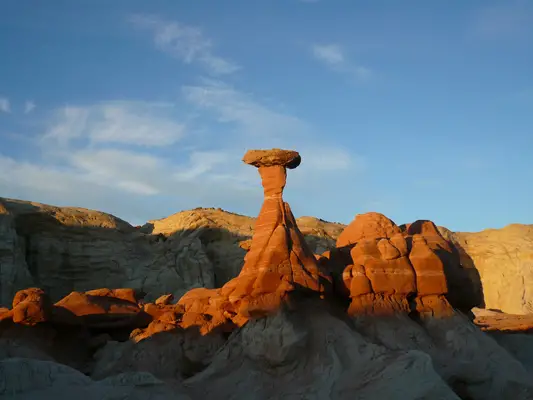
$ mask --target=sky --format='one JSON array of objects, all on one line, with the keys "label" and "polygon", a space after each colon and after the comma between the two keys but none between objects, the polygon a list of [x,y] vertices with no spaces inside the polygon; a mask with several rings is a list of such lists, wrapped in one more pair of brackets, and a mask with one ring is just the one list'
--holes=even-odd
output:
[{"label": "sky", "polygon": [[52,0],[4,0],[0,2],[0,196],[107,211],[136,225],[194,207],[217,207],[254,217],[261,207],[262,191],[257,170],[240,161],[246,150],[254,148],[285,148],[300,151],[303,164],[289,172],[285,196],[296,216],[308,215],[348,224],[356,214],[377,210],[400,224],[426,218],[455,231],[475,231],[518,223],[533,224],[533,1],[449,0],[445,1],[325,0],[152,0]]}]

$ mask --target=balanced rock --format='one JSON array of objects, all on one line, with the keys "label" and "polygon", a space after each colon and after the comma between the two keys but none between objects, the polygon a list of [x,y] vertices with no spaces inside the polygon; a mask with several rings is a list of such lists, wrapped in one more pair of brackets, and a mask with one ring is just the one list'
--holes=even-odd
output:
[{"label": "balanced rock", "polygon": [[280,166],[292,169],[298,167],[301,162],[301,157],[298,152],[294,151],[278,149],[272,149],[270,150],[249,150],[243,158],[243,162],[258,167]]},{"label": "balanced rock", "polygon": [[246,153],[243,160],[247,163],[258,167],[264,191],[264,202],[257,220],[249,251],[245,257],[245,262],[240,274],[218,290],[194,289],[181,298],[178,303],[184,306],[186,311],[182,320],[204,325],[204,315],[209,314],[209,326],[223,326],[223,321],[229,317],[234,323],[240,326],[250,318],[266,315],[277,310],[290,292],[297,291],[320,293],[324,291],[324,284],[329,278],[321,273],[316,258],[307,245],[288,204],[284,202],[282,196],[286,181],[286,168],[296,168],[301,159],[297,152],[277,149],[271,150],[253,150]]}]

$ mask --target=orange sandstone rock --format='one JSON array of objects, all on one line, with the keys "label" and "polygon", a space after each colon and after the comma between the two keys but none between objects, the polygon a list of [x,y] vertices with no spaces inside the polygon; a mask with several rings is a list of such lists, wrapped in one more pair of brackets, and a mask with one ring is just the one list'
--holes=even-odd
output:
[{"label": "orange sandstone rock", "polygon": [[[337,248],[321,256],[320,263],[328,266],[334,276],[336,292],[342,294],[348,293],[351,300],[349,312],[353,314],[380,314],[415,311],[422,314],[446,315],[452,308],[445,297],[448,293],[447,271],[459,268],[459,259],[454,255],[452,246],[440,234],[436,226],[430,221],[417,221],[400,229],[393,221],[378,213],[369,213],[356,216],[351,224],[347,226],[338,239]],[[342,274],[342,287],[339,283],[338,274]],[[413,296],[417,299],[413,302],[409,301]]]},{"label": "orange sandstone rock", "polygon": [[240,326],[250,318],[262,316],[277,310],[291,291],[303,291],[320,293],[324,291],[324,284],[330,278],[322,273],[316,258],[307,245],[288,204],[283,201],[282,195],[286,182],[286,168],[296,168],[301,159],[297,152],[277,149],[271,150],[255,150],[247,152],[242,161],[258,167],[264,191],[264,202],[256,222],[255,229],[241,273],[218,290],[198,289],[191,290],[177,302],[185,307],[182,324],[194,324],[196,320],[205,327],[205,322],[198,315],[209,315],[211,319],[209,325],[218,326],[222,325],[225,318]]},{"label": "orange sandstone rock", "polygon": [[409,259],[416,273],[417,291],[419,295],[429,295],[446,294],[448,290],[447,286],[446,277],[444,271],[444,263],[439,257],[429,246],[424,236],[417,234],[412,237],[412,248],[409,255]]},{"label": "orange sandstone rock", "polygon": [[132,328],[145,326],[150,322],[151,318],[148,314],[144,313],[137,303],[133,289],[98,289],[83,293],[81,292],[73,292],[68,295],[55,304],[54,311],[54,321],[60,323],[76,325],[85,325],[91,328],[113,328],[132,327]]},{"label": "orange sandstone rock", "polygon": [[280,166],[292,169],[298,167],[301,161],[301,157],[298,152],[294,151],[278,149],[271,149],[269,150],[250,150],[243,156],[243,162],[257,167]]},{"label": "orange sandstone rock", "polygon": [[25,325],[34,325],[38,323],[47,321],[50,318],[52,306],[50,300],[43,290],[38,288],[30,288],[18,291],[15,295],[12,303],[13,307],[11,311],[13,322]]},{"label": "orange sandstone rock", "polygon": [[389,238],[394,235],[401,233],[400,228],[391,220],[382,214],[374,212],[362,214],[357,214],[355,218],[338,237],[336,246],[341,247],[356,243],[362,239],[379,238]]}]

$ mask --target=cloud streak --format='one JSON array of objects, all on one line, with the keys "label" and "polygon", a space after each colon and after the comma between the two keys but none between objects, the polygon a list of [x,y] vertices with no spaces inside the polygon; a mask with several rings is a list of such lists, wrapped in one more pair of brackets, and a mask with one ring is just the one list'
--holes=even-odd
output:
[{"label": "cloud streak", "polygon": [[300,119],[262,104],[250,94],[240,91],[229,85],[219,81],[205,80],[202,85],[185,86],[181,89],[185,99],[199,110],[207,112],[219,123],[225,125],[230,124],[236,127],[240,133],[252,139],[259,144],[261,140],[275,141],[282,137],[290,137],[308,129],[308,125]]},{"label": "cloud streak", "polygon": [[363,161],[358,157],[350,154],[343,148],[324,141],[321,134],[314,129],[309,123],[295,116],[266,105],[249,93],[245,93],[231,86],[218,81],[206,80],[202,85],[192,86],[185,86],[182,91],[186,100],[197,108],[205,120],[213,116],[218,126],[231,125],[234,129],[232,137],[225,137],[224,142],[225,146],[229,145],[227,161],[241,159],[244,150],[251,148],[264,148],[281,147],[298,149],[306,160],[306,167],[301,173],[309,178],[309,174],[325,174],[342,171],[348,171],[354,168],[359,172],[363,169]]},{"label": "cloud streak", "polygon": [[[193,84],[184,84],[172,103],[161,103],[146,101],[104,101],[87,104],[74,104],[51,110],[40,105],[39,119],[41,127],[31,134],[37,155],[28,161],[0,153],[0,169],[13,171],[0,177],[0,192],[10,196],[63,205],[67,204],[95,208],[120,215],[124,219],[138,222],[151,218],[162,217],[181,208],[201,206],[219,206],[250,214],[256,213],[262,194],[256,169],[244,166],[240,160],[247,149],[280,147],[298,149],[306,162],[306,167],[291,173],[291,184],[302,196],[329,197],[328,191],[315,191],[314,180],[340,185],[362,165],[358,157],[329,141],[308,122],[273,102],[222,81],[220,76],[234,73],[240,66],[216,54],[212,43],[199,28],[143,15],[130,18],[134,26],[151,31],[156,48],[187,64],[197,65],[212,78],[203,78]],[[341,68],[348,64],[344,56],[335,53],[335,48],[317,49],[317,57],[329,65]],[[149,215],[142,207],[144,199],[166,205]],[[36,104],[28,100],[24,108],[25,114],[31,114]],[[33,115],[24,115],[25,119],[34,119]]]},{"label": "cloud streak", "polygon": [[312,55],[319,61],[326,65],[327,67],[336,72],[348,75],[355,78],[359,81],[364,81],[369,79],[373,74],[369,68],[357,64],[349,60],[343,47],[338,44],[333,44],[314,44],[311,48]]},{"label": "cloud streak", "polygon": [[205,68],[207,72],[216,75],[231,74],[242,68],[239,65],[228,59],[219,56],[214,53],[212,40],[205,36],[200,28],[183,24],[178,22],[167,21],[154,16],[142,15],[134,15],[129,19],[134,25],[140,28],[150,30],[153,34],[154,43],[157,49],[178,59],[187,64],[197,63]]},{"label": "cloud streak", "polygon": [[60,144],[65,145],[74,140],[84,139],[93,144],[106,143],[124,144],[137,146],[156,147],[172,145],[184,136],[185,128],[184,124],[177,122],[171,117],[173,109],[173,104],[126,101],[112,101],[88,106],[68,106],[55,111],[52,124],[47,128],[43,140],[55,140]]}]

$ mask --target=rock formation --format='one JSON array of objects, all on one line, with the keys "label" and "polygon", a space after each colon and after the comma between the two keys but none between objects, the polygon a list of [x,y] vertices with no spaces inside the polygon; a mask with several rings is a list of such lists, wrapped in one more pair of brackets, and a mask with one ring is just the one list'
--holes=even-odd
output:
[{"label": "rock formation", "polygon": [[459,258],[453,254],[451,246],[439,233],[435,225],[430,221],[418,221],[402,229],[384,215],[377,213],[370,213],[357,216],[338,238],[337,248],[323,254],[321,263],[329,266],[336,280],[337,292],[348,295],[351,300],[349,311],[351,315],[368,314],[390,314],[396,312],[411,312],[447,315],[452,311],[445,296],[449,294],[447,270],[460,270]]},{"label": "rock formation", "polygon": [[[136,228],[110,215],[81,209],[53,207],[4,199],[0,204],[0,295],[7,308],[0,308],[0,398],[28,399],[73,396],[82,399],[154,398],[259,399],[283,398],[380,399],[532,399],[533,344],[531,316],[511,315],[473,308],[474,318],[469,317],[471,307],[484,301],[472,259],[483,264],[490,248],[500,262],[512,260],[508,245],[500,248],[491,241],[438,229],[430,220],[399,226],[378,212],[360,215],[347,227],[307,217],[296,220],[283,197],[287,171],[302,162],[298,152],[275,149],[249,151],[242,160],[258,168],[264,191],[264,202],[254,227],[250,218],[212,209],[183,212]],[[512,278],[530,264],[523,263],[510,272],[497,275],[519,287],[521,299],[500,289],[496,298],[484,296],[489,303],[528,308],[527,278],[520,284]],[[527,259],[528,232],[521,229],[517,257]],[[480,282],[491,283],[491,273],[481,270]],[[97,289],[101,283],[112,283],[109,288]]]},{"label": "rock formation", "polygon": [[479,305],[489,309],[494,309],[513,314],[533,314],[533,225],[512,224],[500,229],[488,229],[477,233],[453,232],[441,227],[442,234],[450,239],[459,252],[462,264],[466,270],[470,271],[470,275],[478,284],[479,297],[483,299]]},{"label": "rock formation", "polygon": [[[324,291],[324,285],[328,280],[328,276],[321,274],[320,269],[315,257],[308,247],[298,227],[288,204],[283,201],[282,195],[286,182],[286,168],[295,168],[300,164],[301,158],[297,152],[275,149],[266,151],[258,150],[249,151],[244,157],[243,161],[258,168],[262,181],[264,192],[264,202],[256,222],[254,234],[240,274],[218,290],[192,289],[179,302],[185,309],[184,320],[198,321],[202,328],[210,330],[214,321],[222,326],[227,318],[240,326],[250,318],[263,316],[278,310],[282,302],[288,299],[288,293],[298,291],[320,293]],[[209,323],[205,322],[199,314],[210,314]]]}]

